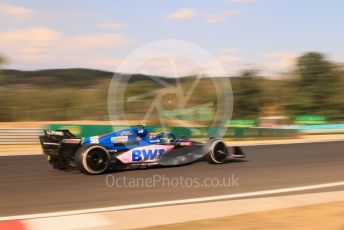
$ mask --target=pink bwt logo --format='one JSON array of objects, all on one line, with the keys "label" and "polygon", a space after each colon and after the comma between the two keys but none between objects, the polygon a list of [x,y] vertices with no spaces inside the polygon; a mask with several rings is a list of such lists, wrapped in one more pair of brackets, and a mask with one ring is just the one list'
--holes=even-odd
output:
[{"label": "pink bwt logo", "polygon": [[125,152],[121,154],[117,157],[121,162],[126,163],[130,163],[135,162],[133,163],[144,162],[156,162],[162,154],[164,154],[173,149],[175,147],[172,145],[148,145],[150,146],[138,147],[133,149]]},{"label": "pink bwt logo", "polygon": [[160,149],[154,148],[156,149],[136,149],[132,150],[132,161],[140,161],[144,160],[144,161],[157,159],[157,158],[165,152],[165,149],[161,148]]}]

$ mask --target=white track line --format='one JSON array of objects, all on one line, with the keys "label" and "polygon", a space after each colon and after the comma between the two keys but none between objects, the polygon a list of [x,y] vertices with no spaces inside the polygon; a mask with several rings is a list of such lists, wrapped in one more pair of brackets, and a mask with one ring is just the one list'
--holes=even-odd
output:
[{"label": "white track line", "polygon": [[333,187],[344,186],[344,180],[339,182],[329,183],[296,187],[279,189],[260,191],[225,195],[205,197],[200,198],[186,199],[167,201],[147,203],[131,205],[126,205],[110,207],[99,208],[76,210],[45,213],[11,216],[0,217],[0,221],[11,220],[18,220],[31,219],[52,217],[63,216],[77,215],[82,214],[94,213],[134,209],[153,207],[171,205],[185,204],[202,202],[206,202],[237,198],[245,198],[254,196],[269,195],[283,193],[303,191],[317,189],[328,188]]},{"label": "white track line", "polygon": [[[115,224],[111,220],[100,214],[88,214],[87,216],[83,215],[62,216],[46,218],[26,220],[22,221],[27,230],[63,230],[80,229],[78,230],[85,229],[101,229],[109,226]],[[110,228],[113,229],[115,228]]]}]

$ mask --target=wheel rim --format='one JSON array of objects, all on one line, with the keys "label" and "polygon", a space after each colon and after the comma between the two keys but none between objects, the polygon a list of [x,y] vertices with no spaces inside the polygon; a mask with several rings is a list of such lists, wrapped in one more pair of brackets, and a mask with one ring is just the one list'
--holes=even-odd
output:
[{"label": "wheel rim", "polygon": [[92,149],[88,152],[86,160],[88,166],[92,171],[97,172],[101,172],[105,170],[108,164],[108,156],[102,149],[98,148],[93,148],[95,149]]},{"label": "wheel rim", "polygon": [[213,151],[213,156],[215,160],[219,162],[223,162],[226,159],[227,155],[227,151],[226,146],[223,142],[219,142],[215,144]]}]

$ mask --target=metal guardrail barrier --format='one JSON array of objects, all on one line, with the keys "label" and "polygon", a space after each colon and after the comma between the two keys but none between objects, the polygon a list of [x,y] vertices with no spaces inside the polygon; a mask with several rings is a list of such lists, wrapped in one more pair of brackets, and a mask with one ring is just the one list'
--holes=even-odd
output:
[{"label": "metal guardrail barrier", "polygon": [[0,128],[0,145],[11,144],[37,144],[39,143],[39,139],[38,137],[43,134],[43,130],[42,129],[34,128]]}]

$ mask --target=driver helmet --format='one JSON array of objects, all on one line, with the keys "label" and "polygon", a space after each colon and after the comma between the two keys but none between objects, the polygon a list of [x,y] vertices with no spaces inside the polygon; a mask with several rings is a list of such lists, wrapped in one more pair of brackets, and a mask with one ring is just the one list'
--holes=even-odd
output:
[{"label": "driver helmet", "polygon": [[135,131],[136,135],[142,138],[142,137],[146,137],[147,135],[147,129],[143,126],[145,125],[141,123],[139,124],[138,125]]}]

